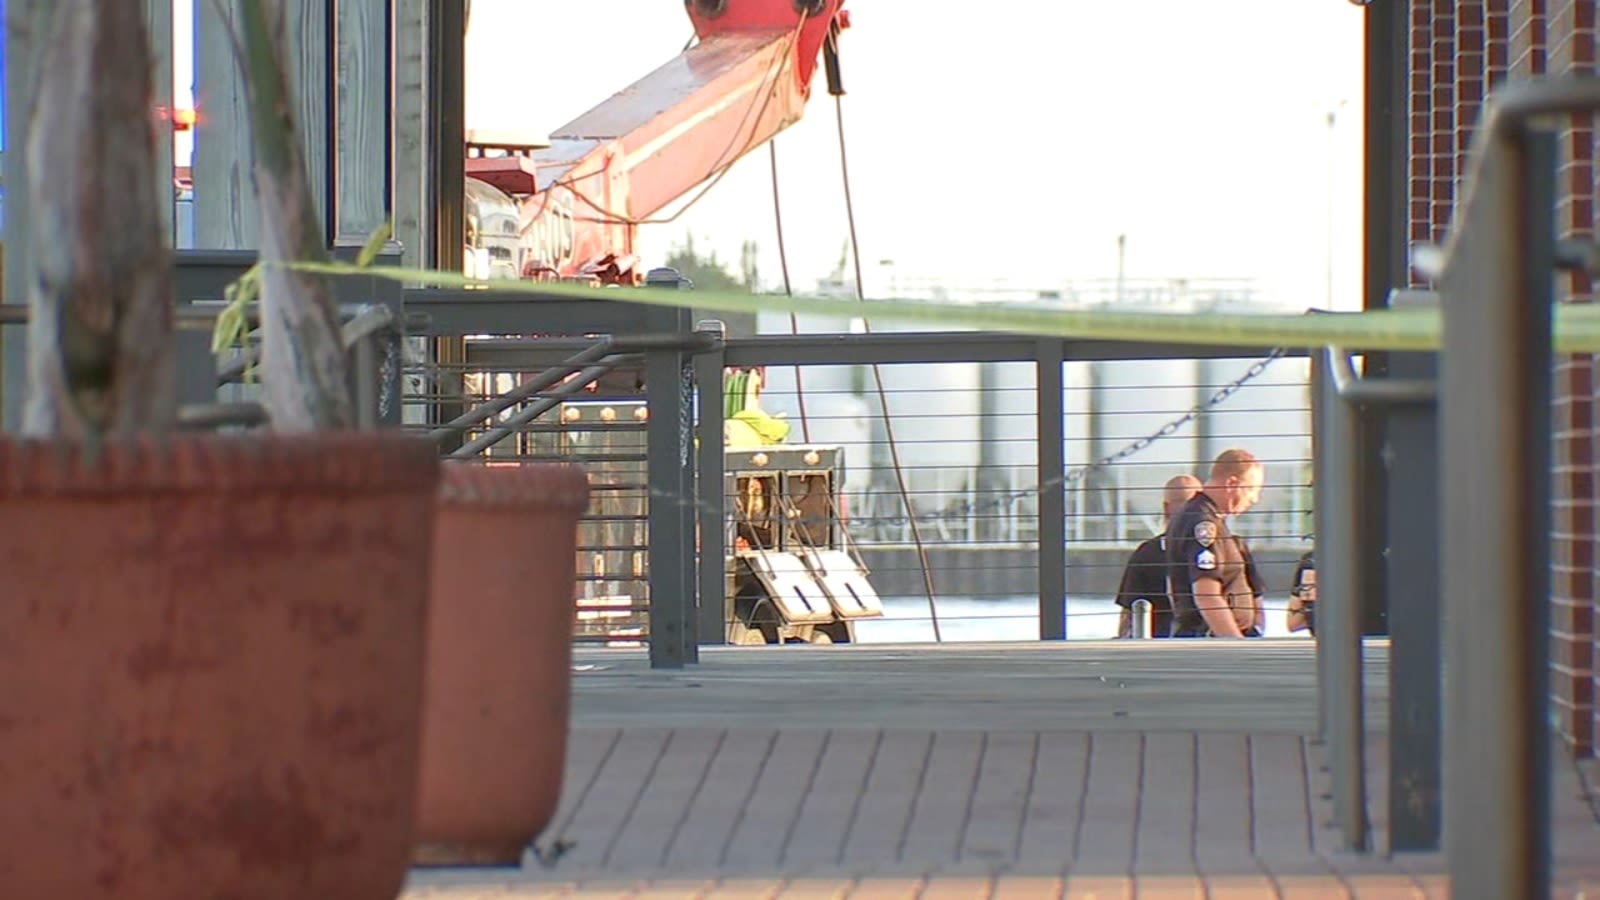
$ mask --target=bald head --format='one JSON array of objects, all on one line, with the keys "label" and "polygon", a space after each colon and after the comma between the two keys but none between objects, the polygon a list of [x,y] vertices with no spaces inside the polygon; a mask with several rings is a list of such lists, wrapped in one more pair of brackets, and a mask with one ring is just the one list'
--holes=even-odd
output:
[{"label": "bald head", "polygon": [[1196,476],[1186,474],[1173,477],[1165,485],[1163,491],[1163,515],[1169,518],[1190,499],[1203,488],[1203,484]]}]

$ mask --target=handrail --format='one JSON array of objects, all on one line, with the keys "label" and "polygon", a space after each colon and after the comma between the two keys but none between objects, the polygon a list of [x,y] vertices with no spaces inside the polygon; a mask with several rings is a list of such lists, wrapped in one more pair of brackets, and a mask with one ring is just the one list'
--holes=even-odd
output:
[{"label": "handrail", "polygon": [[1549,468],[1552,298],[1556,248],[1552,212],[1555,200],[1555,132],[1536,120],[1553,114],[1600,111],[1600,78],[1568,77],[1508,84],[1490,96],[1470,145],[1468,175],[1441,253],[1420,255],[1413,265],[1438,283],[1443,302],[1443,350],[1440,357],[1441,575],[1446,673],[1444,683],[1445,848],[1454,896],[1487,898],[1548,896],[1551,878],[1549,690]]},{"label": "handrail", "polygon": [[555,386],[572,374],[611,355],[615,344],[607,337],[591,342],[586,348],[512,389],[472,408],[465,413],[429,432],[429,437],[440,442],[462,434],[473,427],[482,424],[505,410]]},{"label": "handrail", "polygon": [[1356,373],[1349,353],[1340,348],[1331,346],[1326,348],[1329,371],[1336,394],[1344,400],[1355,403],[1398,405],[1403,404],[1429,404],[1436,401],[1438,394],[1438,381],[1431,379],[1407,379],[1363,377]]},{"label": "handrail", "polygon": [[450,458],[471,458],[502,440],[515,434],[520,427],[556,407],[608,373],[625,357],[606,356],[597,363],[584,368],[546,394],[449,454]]},{"label": "handrail", "polygon": [[1356,384],[1347,354],[1331,346],[1317,356],[1314,465],[1315,554],[1319,576],[1317,635],[1320,716],[1330,759],[1334,815],[1344,849],[1356,852],[1368,851],[1370,834],[1364,759],[1365,740],[1361,608],[1356,595],[1364,581],[1359,545],[1362,516],[1355,484],[1359,484],[1358,411],[1342,394]]},{"label": "handrail", "polygon": [[[347,349],[355,347],[361,342],[383,331],[394,328],[397,318],[389,307],[381,305],[364,305],[354,310],[354,314],[341,327],[341,339]],[[216,377],[218,386],[234,383],[259,361],[260,352],[259,347],[253,345],[242,348],[236,356],[217,369]]]}]

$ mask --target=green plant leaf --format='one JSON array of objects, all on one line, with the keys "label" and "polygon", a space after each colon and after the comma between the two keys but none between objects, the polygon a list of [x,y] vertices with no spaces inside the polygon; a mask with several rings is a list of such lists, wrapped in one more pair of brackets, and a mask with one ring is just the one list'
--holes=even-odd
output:
[{"label": "green plant leaf", "polygon": [[[225,306],[219,314],[213,329],[211,348],[214,355],[218,355],[227,350],[247,346],[250,333],[248,311],[258,298],[263,270],[258,262],[224,290]],[[245,371],[244,378],[247,383],[255,378],[255,366],[250,366]]]},{"label": "green plant leaf", "polygon": [[358,268],[366,268],[374,262],[393,234],[393,219],[390,219],[371,233],[357,257],[355,264]]}]

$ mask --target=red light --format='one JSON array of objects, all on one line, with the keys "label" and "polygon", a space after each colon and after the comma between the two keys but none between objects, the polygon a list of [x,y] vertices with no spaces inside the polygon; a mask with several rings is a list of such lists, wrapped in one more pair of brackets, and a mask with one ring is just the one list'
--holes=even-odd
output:
[{"label": "red light", "polygon": [[176,130],[184,131],[192,129],[197,124],[198,118],[198,114],[196,109],[192,108],[178,108],[173,111],[173,119]]}]

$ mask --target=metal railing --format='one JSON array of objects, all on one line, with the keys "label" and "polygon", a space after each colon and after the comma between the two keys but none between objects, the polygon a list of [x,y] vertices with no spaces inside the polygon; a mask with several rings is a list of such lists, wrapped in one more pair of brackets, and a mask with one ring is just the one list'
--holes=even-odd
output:
[{"label": "metal railing", "polygon": [[[886,617],[857,626],[872,641],[1110,637],[1117,633],[1116,585],[1133,546],[1161,530],[1160,486],[1176,473],[1198,474],[1224,446],[1252,446],[1269,464],[1268,502],[1241,522],[1268,576],[1274,609],[1282,604],[1308,528],[1309,430],[1304,362],[1226,348],[1071,342],[1053,365],[1037,360],[1039,341],[1009,335],[918,333],[783,335],[720,339],[713,331],[573,337],[493,337],[489,322],[460,317],[452,328],[473,332],[462,363],[446,372],[429,363],[411,374],[469,386],[468,411],[430,433],[467,438],[466,448],[506,463],[561,458],[585,462],[599,489],[580,536],[580,640],[649,642],[661,665],[673,665],[661,627],[677,619],[698,643],[722,643],[733,628],[730,575],[714,563],[733,554],[738,499],[724,489],[722,385],[729,368],[761,368],[770,384],[760,407],[786,416],[789,435],[779,447],[833,447],[842,458],[834,515],[847,520],[848,545],[885,601]],[[908,494],[902,498],[891,471],[881,408],[853,371],[881,359]],[[699,586],[685,595],[660,576],[659,535],[675,529],[698,537],[701,546],[673,560],[695,575]],[[666,483],[649,466],[676,454],[648,425],[685,431],[694,444],[694,481]],[[680,373],[665,386],[694,394],[687,422],[660,422],[650,368]],[[457,406],[459,397],[411,396],[410,421],[435,421],[426,406]],[[667,353],[692,358],[692,378],[659,361]],[[920,545],[911,539],[911,520],[921,523]]]},{"label": "metal railing", "polygon": [[[1390,369],[1397,379],[1355,379],[1345,352],[1329,347],[1319,364],[1316,501],[1319,590],[1319,667],[1324,736],[1329,742],[1337,822],[1348,848],[1365,850],[1369,841],[1362,748],[1360,644],[1356,592],[1365,561],[1355,538],[1362,511],[1351,505],[1357,422],[1354,404],[1405,410],[1390,436],[1391,478],[1401,475],[1430,481],[1438,505],[1390,531],[1410,539],[1405,558],[1390,547],[1392,689],[1391,838],[1408,842],[1442,826],[1453,897],[1547,897],[1551,886],[1551,725],[1549,719],[1551,326],[1555,267],[1585,263],[1591,254],[1563,251],[1554,237],[1557,115],[1600,111],[1600,78],[1567,78],[1507,84],[1491,95],[1474,136],[1460,202],[1442,254],[1420,253],[1415,265],[1438,286],[1444,335],[1437,363],[1437,439],[1431,435],[1432,362],[1414,358]],[[1415,541],[1417,532],[1436,535],[1436,544]],[[1409,578],[1406,595],[1393,589]],[[1426,451],[1437,445],[1437,463]]]},{"label": "metal railing", "polygon": [[[254,367],[260,356],[254,308],[246,312],[248,328],[244,344],[228,352],[221,361],[212,349],[212,333],[224,307],[223,290],[246,272],[255,261],[254,253],[233,251],[179,251],[175,252],[177,304],[175,314],[180,400],[178,427],[188,430],[249,429],[267,424],[266,411],[253,398]],[[404,328],[400,288],[367,276],[335,279],[335,293],[342,322],[341,335],[348,353],[351,398],[359,427],[368,428],[398,424],[401,403],[399,378]],[[29,305],[0,303],[0,327],[26,327],[30,314]]]}]

